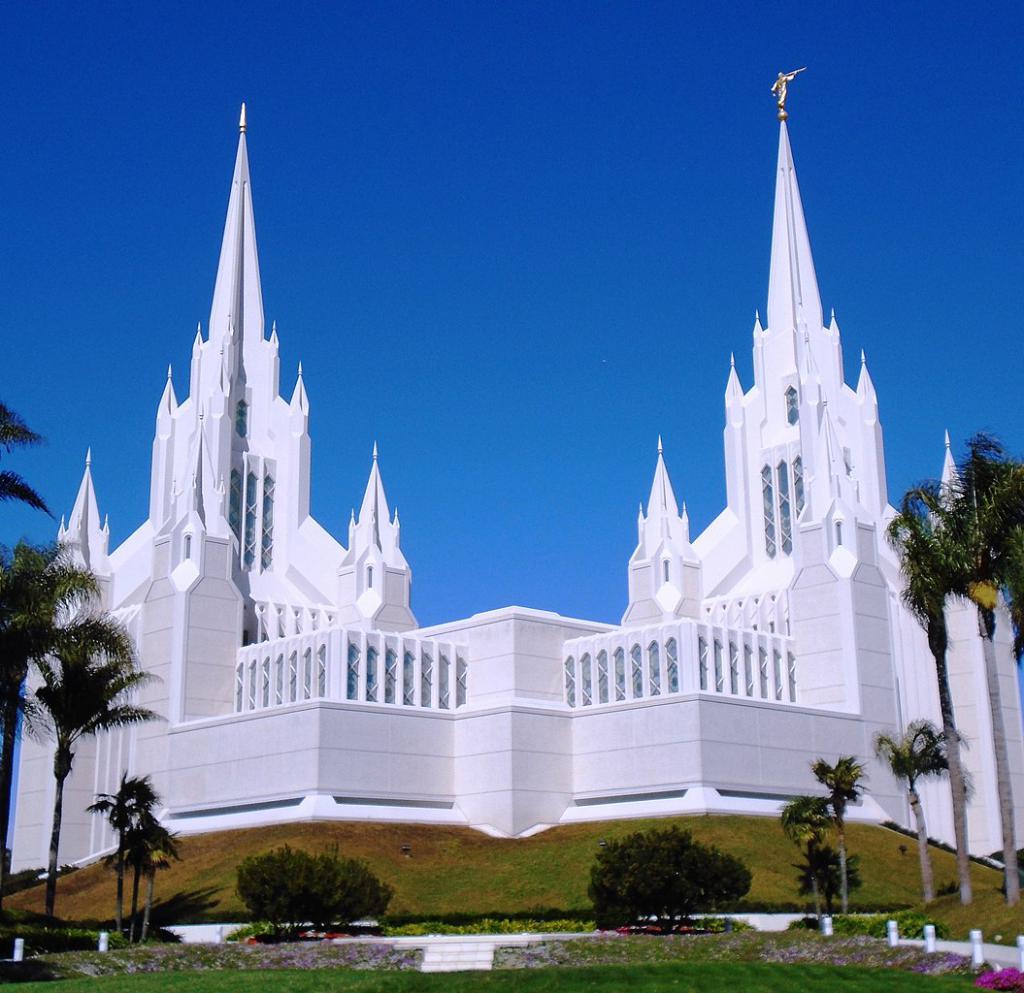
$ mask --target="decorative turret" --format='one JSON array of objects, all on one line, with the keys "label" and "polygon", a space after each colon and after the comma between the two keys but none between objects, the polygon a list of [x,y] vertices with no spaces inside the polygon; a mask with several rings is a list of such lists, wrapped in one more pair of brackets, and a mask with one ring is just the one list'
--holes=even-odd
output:
[{"label": "decorative turret", "polygon": [[400,548],[400,529],[397,513],[391,517],[380,471],[377,446],[374,442],[371,469],[358,517],[353,517],[349,529],[349,546],[339,569],[339,602],[342,606],[341,618],[347,622],[368,621],[372,627],[387,630],[406,630],[417,626],[410,608],[411,570]]},{"label": "decorative turret", "polygon": [[657,461],[645,515],[642,508],[638,522],[638,543],[629,563],[629,604],[622,620],[623,624],[654,622],[685,616],[698,617],[701,598],[701,563],[690,542],[689,525],[685,504],[681,515],[665,462],[662,442],[659,435]]},{"label": "decorative turret", "polygon": [[106,522],[101,523],[91,470],[91,448],[86,455],[83,475],[73,509],[65,527],[63,517],[58,532],[58,541],[69,549],[77,561],[99,577],[110,575],[108,556],[109,530]]}]

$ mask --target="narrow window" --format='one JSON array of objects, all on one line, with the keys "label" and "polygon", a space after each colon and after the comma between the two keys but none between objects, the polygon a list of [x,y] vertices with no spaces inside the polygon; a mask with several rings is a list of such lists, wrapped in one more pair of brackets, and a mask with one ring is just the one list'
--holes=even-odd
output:
[{"label": "narrow window", "polygon": [[385,670],[384,703],[396,703],[397,666],[397,655],[393,650],[387,649],[385,657]]},{"label": "narrow window", "polygon": [[617,648],[614,653],[614,669],[615,697],[616,701],[624,701],[626,696],[625,654],[623,648]]},{"label": "narrow window", "polygon": [[256,659],[249,662],[249,670],[248,675],[249,679],[248,692],[248,710],[256,709],[256,700],[257,666]]},{"label": "narrow window", "polygon": [[659,644],[653,640],[648,647],[648,676],[650,695],[660,695],[661,691],[660,654]]},{"label": "narrow window", "polygon": [[677,693],[679,689],[678,654],[677,641],[672,637],[666,644],[667,680],[669,693]]},{"label": "narrow window", "polygon": [[297,698],[297,692],[298,688],[297,683],[298,675],[297,670],[298,666],[297,661],[297,653],[292,652],[289,658],[289,694],[288,696],[289,702],[295,702]]},{"label": "narrow window", "polygon": [[192,541],[192,535],[186,534],[184,537],[184,558],[187,560],[191,559]]},{"label": "narrow window", "polygon": [[714,643],[714,667],[715,691],[721,694],[724,690],[723,651],[721,642],[716,639]]},{"label": "narrow window", "polygon": [[367,574],[367,587],[371,589],[373,588],[373,566],[368,566],[366,576]]},{"label": "narrow window", "polygon": [[783,691],[781,667],[781,655],[777,650],[773,652],[773,668],[775,695],[775,701],[781,701],[783,697]]},{"label": "narrow window", "polygon": [[235,712],[241,712],[244,698],[244,665],[240,664],[236,666],[235,697]]},{"label": "narrow window", "polygon": [[749,698],[754,696],[753,649],[748,645],[744,645],[744,663],[745,685],[746,694]]},{"label": "narrow window", "polygon": [[248,404],[243,400],[239,400],[236,406],[235,417],[235,430],[238,435],[243,438],[247,436]]},{"label": "narrow window", "polygon": [[565,660],[564,667],[565,693],[565,701],[570,708],[576,707],[576,687],[575,664],[574,658],[571,656]]},{"label": "narrow window", "polygon": [[767,700],[769,696],[768,687],[768,660],[767,651],[763,648],[759,648],[759,681],[760,697]]},{"label": "narrow window", "polygon": [[779,496],[779,505],[781,540],[782,553],[789,555],[792,551],[792,531],[788,466],[784,459],[777,465],[777,476]]},{"label": "narrow window", "polygon": [[403,692],[403,705],[413,705],[415,696],[414,673],[414,657],[411,652],[405,651],[403,658],[402,686]]},{"label": "narrow window", "polygon": [[251,567],[255,559],[256,537],[257,491],[257,478],[254,473],[249,472],[246,479],[245,520],[245,535],[243,557],[244,564],[247,568]]},{"label": "narrow window", "polygon": [[346,680],[346,698],[349,700],[356,700],[358,695],[360,651],[358,647],[355,643],[349,642],[348,649]]},{"label": "narrow window", "polygon": [[450,663],[448,657],[442,653],[439,656],[439,669],[438,673],[439,693],[439,707],[442,709],[449,709],[449,673]]},{"label": "narrow window", "polygon": [[303,699],[308,700],[312,694],[312,684],[313,674],[312,651],[308,647],[303,654]]},{"label": "narrow window", "polygon": [[792,466],[793,470],[793,485],[796,514],[798,518],[803,511],[805,502],[804,485],[802,458],[798,456],[793,460]]},{"label": "narrow window", "polygon": [[788,665],[787,669],[788,675],[788,684],[789,698],[790,702],[796,702],[797,694],[796,671],[796,660],[794,654],[788,653]]},{"label": "narrow window", "polygon": [[261,568],[265,570],[271,566],[273,557],[273,536],[274,514],[275,484],[274,478],[269,473],[265,473],[263,481],[263,505],[261,555]]},{"label": "narrow window", "polygon": [[466,703],[468,688],[467,683],[468,679],[467,666],[465,659],[457,656],[456,665],[456,707],[462,706]]},{"label": "narrow window", "polygon": [[366,668],[366,700],[370,702],[376,702],[378,689],[378,650],[372,646],[367,647]]},{"label": "narrow window", "polygon": [[591,657],[588,653],[583,655],[580,661],[581,671],[581,702],[583,706],[590,706],[593,700],[592,693],[592,662]]},{"label": "narrow window", "polygon": [[664,560],[663,565],[663,572],[664,582],[668,583],[670,580],[670,564],[669,560]]},{"label": "narrow window", "polygon": [[426,652],[421,652],[421,679],[420,702],[422,707],[430,707],[432,700],[433,664],[432,656]]},{"label": "narrow window", "polygon": [[698,654],[699,658],[699,689],[705,692],[708,688],[708,646],[707,641],[703,638],[699,638],[698,645],[699,650]]},{"label": "narrow window", "polygon": [[275,667],[275,703],[280,706],[284,701],[284,655],[279,655],[276,660]]},{"label": "narrow window", "polygon": [[603,704],[609,702],[608,654],[603,650],[598,653],[597,660],[598,702]]},{"label": "narrow window", "polygon": [[729,665],[730,687],[730,693],[734,695],[739,695],[739,652],[736,644],[730,641],[729,646]]},{"label": "narrow window", "polygon": [[317,649],[317,697],[324,698],[327,694],[327,676],[326,653],[326,646],[322,645]]},{"label": "narrow window", "polygon": [[787,422],[791,425],[797,424],[799,418],[798,401],[798,395],[796,390],[792,385],[786,389],[784,394],[785,400],[786,414]]},{"label": "narrow window", "polygon": [[261,707],[268,707],[270,702],[270,658],[265,658],[262,663],[261,682]]},{"label": "narrow window", "polygon": [[842,521],[836,521],[835,523],[836,545],[843,545],[843,538]]},{"label": "narrow window", "polygon": [[242,495],[242,480],[240,472],[236,469],[232,469],[230,476],[229,515],[229,525],[236,538],[241,542],[241,517]]},{"label": "narrow window", "polygon": [[632,646],[630,654],[631,660],[632,697],[635,699],[642,698],[643,691],[642,651],[638,643]]},{"label": "narrow window", "polygon": [[774,558],[776,554],[776,542],[774,496],[772,480],[772,471],[770,466],[766,465],[761,471],[762,484],[763,506],[766,551],[769,557]]}]

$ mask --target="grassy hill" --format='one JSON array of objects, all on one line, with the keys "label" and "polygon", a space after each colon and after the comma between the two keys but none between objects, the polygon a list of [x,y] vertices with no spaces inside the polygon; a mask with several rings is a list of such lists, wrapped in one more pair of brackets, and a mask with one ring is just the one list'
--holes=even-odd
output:
[{"label": "grassy hill", "polygon": [[[697,839],[745,859],[754,877],[748,901],[782,903],[798,901],[793,865],[799,855],[773,818],[705,816],[604,822],[557,827],[521,840],[496,839],[467,828],[355,822],[297,823],[192,836],[181,839],[182,861],[158,876],[156,895],[160,921],[182,923],[209,920],[228,921],[244,919],[244,909],[235,892],[235,869],[243,857],[285,844],[313,852],[336,847],[342,855],[364,859],[396,892],[389,911],[395,914],[491,913],[499,915],[541,908],[586,911],[589,870],[602,839],[616,838],[638,830],[677,824],[692,831]],[[849,827],[850,851],[859,856],[863,886],[852,895],[857,904],[916,904],[919,900],[918,864],[913,840],[885,828],[854,824]],[[62,918],[111,919],[115,888],[113,872],[96,863],[61,880],[56,910]],[[1024,921],[999,915],[999,873],[977,865],[972,868],[979,904],[971,914],[961,914],[955,897],[940,902],[956,931],[967,931],[984,906],[987,934],[995,927],[1013,935],[1024,931]],[[956,878],[953,855],[933,849],[936,880],[941,885]],[[42,910],[42,886],[9,897],[10,908]]]}]

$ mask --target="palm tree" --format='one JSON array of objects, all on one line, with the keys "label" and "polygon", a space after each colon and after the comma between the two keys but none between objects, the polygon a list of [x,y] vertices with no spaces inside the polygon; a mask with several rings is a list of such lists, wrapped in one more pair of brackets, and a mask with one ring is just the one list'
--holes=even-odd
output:
[{"label": "palm tree", "polygon": [[[9,453],[16,447],[23,447],[40,443],[42,439],[40,435],[31,430],[17,414],[0,402],[0,451]],[[0,470],[0,502],[15,500],[25,503],[34,508],[50,513],[44,500],[20,475],[8,470]]]},{"label": "palm tree", "polygon": [[154,897],[156,871],[170,867],[170,859],[180,859],[177,847],[177,836],[166,829],[154,819],[150,819],[150,826],[141,849],[141,869],[146,879],[146,894],[139,941],[144,943],[148,933]]},{"label": "palm tree", "polygon": [[820,758],[814,761],[811,766],[814,776],[828,791],[827,800],[831,809],[831,817],[835,828],[840,862],[841,888],[841,909],[844,914],[848,911],[849,882],[847,868],[847,855],[845,829],[845,814],[847,805],[859,799],[862,791],[861,782],[865,777],[865,768],[851,756],[840,756],[832,766]]},{"label": "palm tree", "polygon": [[927,829],[920,797],[916,788],[918,780],[929,776],[940,775],[948,769],[945,746],[941,733],[930,721],[921,720],[910,723],[904,735],[896,737],[880,733],[876,736],[874,744],[876,755],[888,764],[895,778],[907,782],[909,804],[915,816],[922,883],[923,901],[926,905],[934,899],[934,880],[928,845]]},{"label": "palm tree", "polygon": [[887,527],[887,538],[899,557],[905,584],[902,597],[907,608],[923,626],[934,662],[951,793],[954,832],[961,904],[972,903],[972,892],[966,818],[966,781],[961,752],[961,738],[956,727],[947,666],[948,633],[945,614],[946,597],[961,562],[956,544],[937,509],[941,510],[948,489],[942,484],[930,482],[911,489],[903,498],[898,512]]},{"label": "palm tree", "polygon": [[[8,836],[13,782],[15,744],[26,705],[24,686],[32,664],[47,655],[57,643],[62,618],[80,616],[74,623],[87,628],[93,622],[81,612],[95,600],[98,588],[95,576],[77,565],[68,553],[57,546],[35,546],[21,541],[12,551],[0,546],[0,732],[0,843],[5,845]],[[6,860],[0,857],[0,895],[3,891]]]},{"label": "palm tree", "polygon": [[53,916],[56,891],[58,851],[61,827],[64,784],[72,770],[76,746],[82,739],[102,731],[150,720],[155,714],[126,701],[131,691],[149,678],[135,667],[133,646],[130,637],[120,624],[107,616],[96,615],[63,628],[53,653],[35,664],[43,681],[34,694],[41,716],[55,740],[53,769],[56,781],[46,894],[46,914]]},{"label": "palm tree", "polygon": [[[1024,586],[1016,569],[1016,551],[1024,524],[1024,464],[1008,459],[1001,443],[982,433],[968,440],[967,453],[938,511],[960,544],[964,568],[949,592],[966,597],[976,607],[984,660],[991,719],[995,765],[1003,840],[1006,898],[1008,905],[1016,905],[1021,898],[1016,849],[1013,793],[1001,691],[995,638],[1000,602],[1024,601]],[[1011,620],[1021,613],[1015,606],[1010,611]]]},{"label": "palm tree", "polygon": [[781,812],[781,825],[786,836],[804,852],[809,870],[807,874],[814,901],[816,915],[820,917],[821,911],[821,895],[818,884],[818,875],[814,868],[816,855],[823,847],[831,826],[827,800],[821,797],[811,796],[798,796],[793,798],[784,805]]},{"label": "palm tree", "polygon": [[127,854],[131,832],[146,818],[152,816],[152,810],[161,802],[149,777],[130,777],[124,771],[117,792],[113,794],[98,794],[95,802],[87,808],[87,812],[106,814],[108,822],[118,837],[116,854],[109,859],[107,864],[115,867],[117,884],[115,923],[117,932],[123,932],[124,880]]}]

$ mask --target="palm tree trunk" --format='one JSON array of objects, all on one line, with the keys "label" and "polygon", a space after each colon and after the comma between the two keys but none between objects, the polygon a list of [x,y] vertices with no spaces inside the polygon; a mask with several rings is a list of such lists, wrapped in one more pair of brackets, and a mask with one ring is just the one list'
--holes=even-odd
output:
[{"label": "palm tree trunk", "polygon": [[136,925],[138,909],[138,900],[140,881],[140,868],[137,863],[134,868],[134,872],[132,894],[131,915],[129,927],[129,943],[134,942],[136,930]]},{"label": "palm tree trunk", "polygon": [[966,810],[966,787],[959,736],[955,723],[951,691],[949,686],[946,656],[948,640],[944,616],[929,622],[927,630],[928,640],[935,664],[943,732],[946,744],[958,873],[961,903],[965,905],[972,903],[973,896],[968,845]]},{"label": "palm tree trunk", "polygon": [[847,858],[845,828],[843,821],[839,820],[837,824],[837,836],[840,865],[841,901],[841,911],[844,915],[848,913],[848,891]]},{"label": "palm tree trunk", "polygon": [[116,895],[115,926],[118,934],[123,934],[123,906],[125,863],[123,834],[119,832],[119,841],[116,868]]},{"label": "palm tree trunk", "polygon": [[147,886],[141,930],[140,938],[140,942],[144,942],[146,939],[150,921],[151,912],[154,896],[155,874],[155,870],[147,871]]},{"label": "palm tree trunk", "polygon": [[53,818],[49,851],[48,870],[45,900],[45,912],[47,916],[54,916],[55,901],[57,882],[59,845],[61,829],[63,796],[64,785],[71,770],[71,757],[67,751],[58,745],[54,760],[55,789]]},{"label": "palm tree trunk", "polygon": [[1020,882],[1016,846],[1013,795],[1008,752],[995,645],[993,638],[995,630],[995,612],[978,608],[979,634],[981,634],[991,715],[994,754],[1002,833],[1006,897],[1007,905],[1014,906],[1020,902]]},{"label": "palm tree trunk", "polygon": [[[2,855],[6,856],[6,849],[10,826],[10,811],[12,798],[14,765],[14,752],[20,707],[21,683],[15,688],[5,682],[4,690],[6,697],[2,703],[2,752],[0,752],[0,843],[3,849]],[[7,874],[6,857],[0,857],[0,908],[2,908],[2,897]]]},{"label": "palm tree trunk", "polygon": [[908,793],[910,805],[915,817],[917,828],[918,849],[922,882],[923,900],[925,904],[930,903],[934,898],[934,885],[933,870],[929,851],[925,818],[919,796],[914,786],[910,785]]},{"label": "palm tree trunk", "polygon": [[815,913],[816,917],[821,918],[820,894],[817,877],[812,867],[811,877],[812,895],[814,903]]}]

